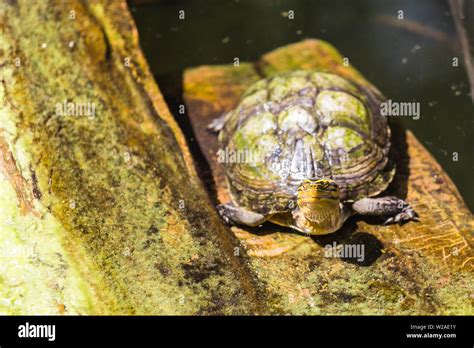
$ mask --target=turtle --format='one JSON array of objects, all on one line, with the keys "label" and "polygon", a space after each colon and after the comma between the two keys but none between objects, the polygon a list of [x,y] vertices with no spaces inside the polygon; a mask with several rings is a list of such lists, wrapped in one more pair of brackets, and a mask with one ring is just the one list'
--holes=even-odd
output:
[{"label": "turtle", "polygon": [[218,134],[219,149],[217,153],[218,162],[222,165],[231,200],[216,207],[226,223],[237,225],[258,226],[267,221],[311,235],[323,235],[338,231],[349,217],[357,214],[379,216],[384,219],[384,224],[418,221],[418,215],[408,203],[396,196],[382,196],[395,176],[396,165],[389,160],[390,140],[391,133],[388,119],[380,114],[381,103],[386,99],[374,86],[364,86],[338,74],[326,71],[296,70],[276,74],[253,83],[244,93],[236,107],[211,122],[207,128]]}]

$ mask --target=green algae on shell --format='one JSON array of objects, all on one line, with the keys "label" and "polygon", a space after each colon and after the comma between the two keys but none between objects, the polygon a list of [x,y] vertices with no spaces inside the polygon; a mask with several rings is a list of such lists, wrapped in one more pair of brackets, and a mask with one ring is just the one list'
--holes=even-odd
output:
[{"label": "green algae on shell", "polygon": [[[274,75],[250,85],[239,103],[226,117],[224,127],[219,136],[221,150],[228,148],[234,151],[253,151],[263,162],[257,166],[246,163],[224,163],[231,190],[239,194],[233,196],[235,201],[257,212],[284,212],[294,198],[298,184],[305,178],[314,177],[332,178],[340,184],[343,199],[352,200],[379,193],[387,187],[393,175],[392,168],[386,168],[390,142],[387,121],[377,110],[378,105],[383,99],[375,99],[368,90],[343,77],[327,72],[303,71],[298,70]],[[275,206],[275,199],[269,195],[270,191],[282,198]],[[316,172],[308,172],[312,167]]]}]

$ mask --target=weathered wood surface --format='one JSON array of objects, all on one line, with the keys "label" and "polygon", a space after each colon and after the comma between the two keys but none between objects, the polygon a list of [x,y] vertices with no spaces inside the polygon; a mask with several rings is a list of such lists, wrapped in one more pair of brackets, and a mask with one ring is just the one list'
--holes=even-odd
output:
[{"label": "weathered wood surface", "polygon": [[[238,237],[250,259],[250,265],[260,283],[268,312],[299,314],[474,314],[474,286],[473,272],[474,260],[472,248],[474,224],[472,215],[464,203],[455,186],[436,161],[411,133],[394,124],[391,156],[398,164],[398,174],[388,191],[406,199],[420,215],[420,222],[402,225],[381,226],[379,221],[372,219],[351,218],[340,231],[331,235],[310,238],[270,224],[255,228],[231,227],[232,232]],[[217,137],[204,128],[211,120],[236,106],[243,91],[254,81],[274,73],[301,68],[331,70],[365,84],[369,84],[354,68],[342,66],[342,56],[330,45],[318,40],[306,40],[273,51],[263,56],[256,64],[242,63],[238,66],[204,66],[188,69],[184,75],[185,101],[199,144],[210,165],[219,202],[228,202],[228,193],[224,183],[222,168],[216,161]],[[365,245],[365,260],[360,263],[354,260],[324,257],[324,246],[333,242]]]},{"label": "weathered wood surface", "polygon": [[[49,0],[35,1],[0,1],[0,314],[231,314],[262,313],[251,274],[243,258],[234,256],[237,240],[223,227],[196,174],[183,136],[167,108],[149,70],[138,43],[138,35],[125,1],[110,0],[72,1]],[[96,107],[94,116],[68,115],[57,111],[57,103],[91,103]]]}]

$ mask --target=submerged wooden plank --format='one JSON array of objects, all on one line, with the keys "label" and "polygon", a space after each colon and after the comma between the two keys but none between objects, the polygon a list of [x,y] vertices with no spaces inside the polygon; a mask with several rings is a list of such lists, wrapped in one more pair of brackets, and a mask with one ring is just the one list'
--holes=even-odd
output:
[{"label": "submerged wooden plank", "polygon": [[[250,264],[264,291],[264,298],[270,312],[302,314],[472,314],[474,297],[473,267],[474,261],[472,248],[474,225],[472,215],[450,179],[435,160],[410,131],[406,131],[394,123],[391,157],[398,165],[398,174],[388,191],[406,199],[420,215],[420,222],[402,225],[381,226],[380,221],[356,217],[349,220],[339,232],[330,235],[310,238],[268,223],[256,228],[231,227],[232,231],[240,240],[250,259]],[[330,44],[317,40],[307,40],[282,47],[263,56],[255,65],[244,63],[239,66],[204,66],[188,69],[184,75],[185,101],[199,144],[211,167],[219,202],[228,201],[228,192],[223,180],[222,168],[216,161],[217,144],[216,136],[204,128],[208,123],[237,104],[241,94],[250,83],[260,78],[259,72],[267,75],[300,68],[336,71],[363,84],[369,84],[354,68],[342,66],[342,57]],[[325,252],[332,243],[358,245],[364,248],[364,261],[327,257]]]},{"label": "submerged wooden plank", "polygon": [[[137,32],[125,1],[32,1],[0,1],[0,245],[2,249],[0,268],[0,314],[235,314],[260,313],[260,306],[251,274],[242,259],[234,256],[235,239],[222,226],[197,176],[183,136],[168,110],[149,70],[138,43]],[[5,248],[18,248],[26,253],[9,255]]]}]

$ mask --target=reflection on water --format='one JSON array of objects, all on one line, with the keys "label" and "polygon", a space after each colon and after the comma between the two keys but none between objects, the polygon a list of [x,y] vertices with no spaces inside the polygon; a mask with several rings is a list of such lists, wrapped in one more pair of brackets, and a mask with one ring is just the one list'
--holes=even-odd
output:
[{"label": "reflection on water", "polygon": [[[140,42],[155,76],[184,131],[191,137],[190,127],[178,113],[176,94],[180,94],[182,70],[187,67],[205,64],[226,64],[232,62],[235,56],[248,61],[254,60],[264,53],[277,47],[306,38],[320,38],[332,43],[372,82],[392,101],[420,102],[420,117],[416,120],[410,117],[400,117],[404,125],[412,131],[437,159],[454,181],[472,211],[474,207],[474,192],[470,182],[474,169],[474,108],[469,97],[469,84],[462,62],[462,54],[457,44],[455,28],[446,2],[430,0],[406,1],[348,0],[308,1],[303,0],[271,1],[240,0],[142,1],[136,0],[139,5],[130,5],[140,33]],[[453,60],[459,57],[459,67],[453,67]],[[184,19],[179,19],[179,10],[184,10]],[[295,19],[289,19],[289,11],[293,11]],[[191,140],[190,147],[198,146]],[[403,14],[403,21],[397,18]]]}]

